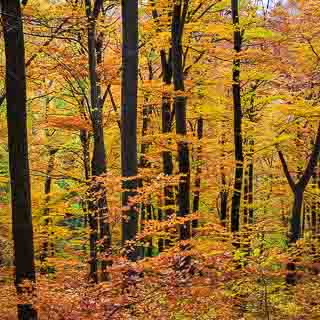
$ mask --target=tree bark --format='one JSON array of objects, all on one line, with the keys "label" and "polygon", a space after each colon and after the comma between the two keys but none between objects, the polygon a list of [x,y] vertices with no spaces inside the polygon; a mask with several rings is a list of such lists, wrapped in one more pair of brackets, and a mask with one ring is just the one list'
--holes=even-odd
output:
[{"label": "tree bark", "polygon": [[[147,221],[152,219],[152,215],[151,202],[147,203],[142,203],[141,206],[141,230],[143,229],[144,225]],[[149,124],[150,120],[151,110],[150,106],[143,106],[142,132],[142,140],[147,133],[149,128]],[[144,168],[150,168],[150,163],[145,156],[147,152],[149,147],[149,143],[142,142],[141,147],[141,154],[139,163],[139,167],[143,169]],[[147,249],[143,244],[139,253],[142,258],[146,256],[151,258],[152,254],[152,238],[147,241]],[[143,181],[142,177],[139,181],[139,187],[142,188],[144,179]]]},{"label": "tree bark", "polygon": [[[171,107],[171,98],[170,93],[164,92],[162,96],[161,116],[162,126],[162,133],[165,134],[172,132],[172,124],[173,118]],[[161,50],[160,54],[161,58],[161,62],[163,77],[163,83],[168,86],[172,84],[172,50],[170,49],[167,57],[165,50]],[[174,197],[173,190],[172,186],[165,185],[164,190],[164,205],[166,209],[160,213],[160,219],[162,220],[170,218],[173,215],[174,211],[172,207],[174,204]],[[172,153],[169,151],[163,151],[162,154],[163,168],[163,172],[165,176],[171,176],[173,173],[173,162]],[[159,239],[159,252],[162,252],[166,246],[168,246],[170,242],[167,238],[167,240]]]},{"label": "tree bark", "polygon": [[[201,177],[200,178],[201,172],[201,164],[197,163],[196,173],[195,182],[195,188],[193,200],[193,213],[197,213],[199,211],[200,197]],[[203,122],[204,122],[202,117],[200,117],[197,121],[197,136],[199,140],[199,144],[202,144],[201,143],[201,139],[203,138]],[[202,147],[199,145],[197,150],[197,161],[200,162],[201,160]],[[194,229],[198,228],[198,219],[192,221],[192,228]]]},{"label": "tree bark", "polygon": [[223,130],[220,142],[222,150],[222,158],[220,167],[221,177],[221,190],[219,194],[220,202],[220,207],[219,212],[220,220],[223,226],[226,226],[227,215],[228,211],[228,189],[226,176],[225,171],[224,163],[226,155],[225,149],[226,137],[224,130],[225,130],[225,124],[226,123],[222,122],[222,130]]},{"label": "tree bark", "polygon": [[[186,137],[187,132],[186,117],[186,110],[187,100],[186,96],[178,94],[174,98],[174,107],[176,119],[176,132],[180,140],[178,143],[178,153],[179,173],[181,176],[179,183],[178,194],[178,205],[179,209],[177,215],[180,217],[186,217],[190,212],[190,173],[189,150],[188,142],[182,140]],[[172,39],[172,62],[173,76],[174,90],[182,92],[185,91],[184,85],[183,64],[182,39],[184,25],[189,3],[189,0],[184,0],[183,5],[182,6],[182,1],[175,4],[173,11],[171,35]],[[191,234],[191,225],[189,221],[180,225],[179,232],[180,240],[186,240],[190,238]]]},{"label": "tree bark", "polygon": [[[233,71],[232,73],[233,83],[232,87],[233,91],[234,122],[234,138],[235,158],[236,164],[234,182],[234,187],[232,199],[231,214],[231,232],[238,232],[240,228],[240,215],[241,193],[243,178],[243,160],[242,135],[242,114],[241,97],[240,74],[240,59],[236,56],[233,61]],[[241,33],[239,25],[239,0],[231,0],[232,8],[232,20],[234,28],[234,49],[236,54],[241,53]]]},{"label": "tree bark", "polygon": [[295,183],[289,171],[286,161],[282,152],[278,149],[278,154],[286,177],[289,185],[294,195],[294,201],[292,209],[291,226],[291,231],[289,239],[290,243],[293,244],[300,239],[301,235],[301,218],[303,202],[303,198],[304,192],[311,178],[315,171],[319,157],[320,153],[320,122],[318,125],[317,133],[313,149],[307,165],[303,173],[297,182]]},{"label": "tree bark", "polygon": [[[90,113],[93,131],[93,154],[91,162],[91,167],[93,180],[90,192],[96,200],[90,202],[90,215],[89,220],[91,220],[90,226],[96,229],[91,229],[91,236],[90,245],[92,246],[91,251],[91,267],[90,274],[96,283],[98,276],[93,274],[97,272],[97,252],[96,242],[99,238],[102,242],[100,251],[107,256],[111,254],[111,234],[110,227],[107,221],[107,200],[106,191],[101,181],[96,178],[103,175],[107,172],[107,168],[103,125],[103,105],[101,97],[101,88],[99,82],[99,77],[97,73],[97,65],[102,62],[102,36],[97,37],[96,26],[96,20],[101,9],[102,1],[98,0],[95,1],[93,9],[91,9],[91,0],[86,0],[86,12],[88,20],[88,53],[90,88],[90,96],[91,100]],[[102,280],[106,280],[107,276],[105,270],[108,264],[104,257],[101,262]],[[100,225],[100,235],[98,231]]]},{"label": "tree bark", "polygon": [[134,261],[138,260],[138,253],[137,246],[129,243],[135,240],[137,233],[137,216],[135,208],[129,202],[129,198],[136,194],[137,182],[136,178],[138,166],[137,161],[137,101],[138,79],[138,0],[122,0],[122,78],[121,101],[122,105],[121,112],[121,163],[123,182],[122,204],[126,209],[123,220],[122,227],[122,239],[123,245],[126,249],[126,255],[129,260]]},{"label": "tree bark", "polygon": [[253,169],[254,165],[253,160],[253,147],[254,143],[253,138],[248,138],[248,144],[250,149],[248,153],[248,162],[247,166],[244,190],[244,200],[245,204],[244,213],[244,223],[246,224],[250,223],[249,224],[253,223],[253,213],[254,215],[253,206],[253,177],[254,179],[253,173],[254,175]]},{"label": "tree bark", "polygon": [[[23,26],[21,15],[21,9],[19,0],[2,0],[2,17],[5,45],[6,67],[6,80],[7,114],[9,154],[9,163],[11,187],[12,224],[13,230],[14,252],[15,276],[15,282],[18,294],[21,294],[23,290],[20,286],[25,279],[35,283],[35,275],[31,199],[30,179],[28,155],[27,124],[26,91],[25,56]],[[18,304],[18,319],[37,319],[37,311],[29,304]]]},{"label": "tree bark", "polygon": [[47,232],[50,221],[50,215],[49,217],[50,211],[49,204],[51,191],[52,179],[51,175],[54,168],[54,162],[56,153],[58,150],[54,148],[49,148],[48,153],[49,158],[48,163],[44,188],[45,200],[45,204],[43,213],[44,219],[45,217],[44,223],[46,231],[45,232],[45,238],[42,244],[42,249],[40,255],[40,260],[41,266],[40,271],[43,275],[44,274],[48,271],[46,264],[49,254],[49,239],[50,235],[48,231]]}]

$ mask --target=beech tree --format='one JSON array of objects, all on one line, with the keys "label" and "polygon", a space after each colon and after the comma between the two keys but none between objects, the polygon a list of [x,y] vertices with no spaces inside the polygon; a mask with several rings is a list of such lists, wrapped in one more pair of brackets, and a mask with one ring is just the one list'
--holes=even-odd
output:
[{"label": "beech tree", "polygon": [[137,234],[138,220],[137,213],[134,207],[130,203],[130,197],[134,196],[137,185],[137,181],[136,177],[138,172],[137,149],[137,101],[138,79],[138,0],[122,0],[122,72],[121,111],[121,166],[123,182],[122,204],[124,208],[124,214],[122,226],[122,238],[123,244],[126,248],[126,254],[129,260],[138,260],[138,251],[136,246],[132,246],[130,242],[134,241]]},{"label": "beech tree", "polygon": [[243,155],[242,136],[242,119],[241,96],[240,69],[240,59],[239,54],[241,51],[241,47],[242,37],[239,23],[240,21],[240,17],[239,0],[232,0],[231,4],[232,24],[233,22],[234,33],[233,37],[235,56],[233,63],[232,78],[233,82],[232,86],[233,100],[233,106],[234,110],[233,112],[234,122],[233,126],[234,134],[234,144],[235,164],[234,187],[232,199],[231,214],[231,232],[238,232],[240,228],[240,209],[243,178],[243,163],[244,159]]},{"label": "beech tree", "polygon": [[[173,5],[172,24],[171,34],[172,40],[172,65],[174,90],[176,91],[176,95],[174,98],[174,104],[176,124],[176,132],[181,140],[178,143],[178,152],[179,174],[181,174],[178,193],[178,204],[179,210],[177,215],[181,217],[186,217],[190,212],[190,170],[189,147],[187,142],[183,140],[186,136],[187,132],[187,124],[186,117],[187,97],[179,93],[185,91],[184,81],[183,58],[183,53],[182,42],[184,29],[189,6],[189,0],[184,1],[178,1]],[[191,226],[189,221],[180,226],[180,239],[183,240],[190,238],[191,234]]]},{"label": "beech tree", "polygon": [[[25,55],[23,25],[21,14],[21,6],[19,0],[2,0],[1,4],[5,46],[6,66],[6,79],[7,118],[8,132],[9,160],[11,188],[12,226],[13,230],[15,274],[15,282],[18,294],[23,294],[23,290],[22,285],[25,280],[35,283],[35,273],[32,220],[31,197],[29,165],[28,152],[27,125],[26,88]],[[20,303],[18,306],[18,319],[37,319],[37,314],[31,303]]]}]

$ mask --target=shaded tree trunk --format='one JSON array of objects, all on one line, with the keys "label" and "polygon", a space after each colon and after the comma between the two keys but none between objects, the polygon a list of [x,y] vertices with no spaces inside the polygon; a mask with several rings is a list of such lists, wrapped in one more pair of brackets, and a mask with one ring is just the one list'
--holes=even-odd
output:
[{"label": "shaded tree trunk", "polygon": [[[90,177],[90,160],[89,145],[90,141],[88,133],[88,131],[84,129],[83,129],[81,130],[80,131],[80,139],[82,147],[82,157],[84,172],[84,177],[87,183]],[[87,227],[88,221],[88,202],[86,199],[82,199],[82,207],[84,215],[84,227]]]},{"label": "shaded tree trunk", "polygon": [[303,195],[306,188],[315,170],[318,160],[320,152],[320,124],[318,125],[317,134],[311,155],[307,165],[299,180],[295,183],[289,171],[286,161],[282,152],[278,149],[278,154],[286,177],[294,196],[294,201],[292,209],[291,226],[291,234],[289,239],[290,243],[294,243],[300,239],[301,233],[301,218],[303,202]]},{"label": "shaded tree trunk", "polygon": [[245,182],[244,191],[244,200],[245,204],[244,213],[244,222],[245,224],[249,223],[249,224],[253,223],[253,218],[254,213],[253,206],[253,182],[254,174],[253,170],[254,166],[253,159],[253,147],[254,143],[253,138],[249,138],[248,141],[249,147],[250,149],[248,153],[248,165],[247,165]]},{"label": "shaded tree trunk", "polygon": [[[178,153],[179,173],[181,176],[179,183],[178,194],[178,207],[179,207],[177,215],[180,217],[186,217],[190,212],[190,171],[189,148],[188,143],[184,140],[187,134],[186,115],[186,110],[187,100],[186,96],[180,95],[176,95],[174,98],[174,107],[176,119],[176,132],[179,137],[178,146]],[[185,91],[184,85],[183,62],[182,39],[184,26],[188,8],[189,0],[184,0],[182,6],[182,1],[175,4],[173,8],[172,27],[171,31],[172,43],[172,62],[173,76],[174,90],[182,92]],[[191,225],[189,221],[179,226],[179,234],[180,240],[186,240],[190,238],[191,234]]]},{"label": "shaded tree trunk", "polygon": [[[198,161],[196,171],[195,184],[195,188],[193,200],[193,210],[192,208],[193,213],[197,213],[199,211],[200,197],[201,177],[200,179],[201,171],[201,164],[199,163],[201,160],[202,147],[199,145],[197,150],[197,158],[196,160]],[[204,122],[202,117],[200,117],[197,121],[197,136],[199,140],[199,144],[202,144],[201,143],[201,139],[203,138],[203,122]],[[192,221],[192,228],[195,229],[198,227],[198,219]]]},{"label": "shaded tree trunk", "polygon": [[[227,181],[225,172],[225,168],[223,163],[225,160],[226,153],[225,150],[225,141],[226,137],[224,132],[223,131],[222,135],[220,142],[222,146],[222,159],[220,167],[221,177],[221,190],[219,194],[220,201],[220,205],[219,214],[221,222],[223,226],[226,226],[227,215],[228,211],[228,194]],[[224,122],[222,123],[223,127],[223,130],[225,129]]]},{"label": "shaded tree trunk", "polygon": [[138,260],[138,251],[136,245],[130,245],[130,242],[135,240],[137,233],[137,214],[135,208],[129,204],[129,198],[135,195],[138,181],[134,178],[137,174],[138,165],[137,162],[137,101],[138,79],[138,0],[122,0],[122,69],[122,82],[121,101],[122,105],[121,112],[121,165],[123,181],[122,206],[130,208],[125,211],[122,226],[122,242],[126,249],[127,258],[132,261]]},{"label": "shaded tree trunk", "polygon": [[294,243],[295,242],[300,239],[302,228],[301,222],[302,220],[302,215],[303,199],[304,189],[300,188],[296,188],[294,191],[294,200],[292,209],[291,228],[291,233],[290,242]]},{"label": "shaded tree trunk", "polygon": [[[20,286],[25,279],[35,283],[35,275],[34,256],[31,199],[30,180],[28,154],[27,127],[26,88],[25,57],[23,26],[21,15],[21,9],[19,0],[1,0],[3,29],[5,45],[6,67],[6,80],[7,114],[9,154],[9,163],[11,187],[12,229],[13,233],[14,249],[15,281],[18,294],[20,294],[24,291]],[[18,306],[18,319],[37,319],[37,313],[31,304],[21,302]]]},{"label": "shaded tree trunk", "polygon": [[[49,158],[48,163],[44,188],[45,200],[45,204],[43,214],[44,218],[45,216],[44,224],[46,229],[47,230],[50,223],[50,215],[49,217],[50,211],[49,205],[50,199],[51,187],[52,183],[52,179],[51,175],[54,168],[54,166],[55,156],[58,150],[54,148],[49,148],[48,153]],[[45,265],[47,261],[47,259],[49,255],[49,240],[50,234],[46,231],[45,238],[42,245],[42,249],[40,255],[40,262],[42,266],[41,267],[40,271],[43,275],[44,274],[48,271],[46,266]]]},{"label": "shaded tree trunk", "polygon": [[[170,133],[172,129],[173,114],[171,108],[171,98],[169,93],[164,92],[162,98],[161,114],[162,128],[162,133],[165,134]],[[160,54],[161,58],[161,62],[163,77],[163,83],[169,86],[172,82],[172,50],[170,49],[167,57],[165,50],[161,50]],[[173,190],[172,186],[164,186],[164,201],[165,211],[162,213],[160,218],[161,220],[170,218],[173,215],[174,211],[172,207],[174,204],[174,197]],[[163,168],[163,172],[165,176],[171,176],[173,173],[173,162],[172,153],[169,151],[163,151],[162,154]],[[169,245],[169,240],[164,241],[163,239],[159,239],[159,251],[162,252],[164,247]]]},{"label": "shaded tree trunk", "polygon": [[[235,169],[234,184],[231,209],[231,232],[238,232],[240,229],[240,214],[241,194],[243,179],[243,162],[242,131],[242,116],[241,97],[240,74],[240,59],[236,56],[233,61],[233,71],[232,73],[233,83],[232,87],[233,91],[234,122],[234,143],[236,167]],[[242,39],[239,24],[239,0],[231,0],[232,19],[234,30],[234,50],[236,54],[241,53],[241,45]]]},{"label": "shaded tree trunk", "polygon": [[[147,221],[152,219],[152,214],[151,203],[141,203],[141,230],[146,222]],[[142,132],[142,140],[147,133],[149,128],[149,124],[150,120],[151,110],[150,106],[143,106]],[[147,160],[145,156],[147,152],[149,147],[149,143],[142,142],[141,147],[141,154],[139,163],[139,167],[143,169],[144,168],[149,168],[151,163]],[[143,257],[145,256],[150,257],[152,256],[152,239],[146,242],[148,245],[146,249],[143,244],[139,254]],[[143,179],[140,179],[140,183],[139,187],[142,188],[143,186]],[[153,78],[149,78],[150,81]]]},{"label": "shaded tree trunk", "polygon": [[[86,0],[86,13],[88,20],[88,48],[89,70],[91,104],[90,113],[93,131],[93,154],[91,162],[91,166],[93,181],[90,192],[95,199],[90,205],[91,217],[89,216],[91,232],[90,248],[91,264],[90,273],[94,281],[97,282],[97,252],[96,241],[101,239],[101,246],[100,250],[105,255],[109,255],[111,248],[111,233],[109,224],[106,222],[107,216],[107,202],[106,191],[101,181],[97,177],[104,175],[107,169],[103,125],[103,102],[101,96],[101,88],[99,82],[99,77],[97,73],[97,65],[102,62],[102,36],[97,37],[96,28],[96,21],[102,6],[102,1],[96,0],[92,9],[91,6],[91,0]],[[103,258],[101,263],[102,275],[102,280],[106,279],[105,269],[107,266],[107,261]],[[100,225],[100,235],[98,229]]]}]

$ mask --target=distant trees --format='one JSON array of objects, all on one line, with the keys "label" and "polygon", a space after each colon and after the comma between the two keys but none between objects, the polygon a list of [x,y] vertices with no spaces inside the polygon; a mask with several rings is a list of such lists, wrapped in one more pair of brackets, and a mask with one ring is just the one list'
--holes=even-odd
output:
[{"label": "distant trees", "polygon": [[[27,124],[26,91],[25,52],[24,43],[23,24],[21,14],[20,0],[2,0],[1,3],[5,47],[6,65],[6,78],[7,118],[8,132],[9,160],[11,188],[12,225],[13,229],[14,251],[15,277],[15,281],[18,294],[23,293],[22,285],[25,280],[35,282],[35,273],[32,220],[30,180],[28,153]],[[37,314],[30,303],[22,303],[18,305],[18,318],[26,320],[37,319]]]}]

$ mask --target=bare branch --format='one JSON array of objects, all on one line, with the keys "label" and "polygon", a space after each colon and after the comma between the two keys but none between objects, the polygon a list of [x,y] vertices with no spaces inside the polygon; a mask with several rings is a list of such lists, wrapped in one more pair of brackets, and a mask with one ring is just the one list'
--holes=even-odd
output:
[{"label": "bare branch", "polygon": [[278,150],[278,154],[282,165],[283,169],[284,172],[288,182],[293,192],[295,191],[296,187],[296,186],[288,169],[288,167],[285,159],[283,154],[281,150]]},{"label": "bare branch", "polygon": [[308,184],[317,165],[318,160],[320,152],[320,125],[319,123],[318,128],[317,135],[313,150],[311,155],[307,166],[297,185],[299,187],[303,189],[304,190]]}]

